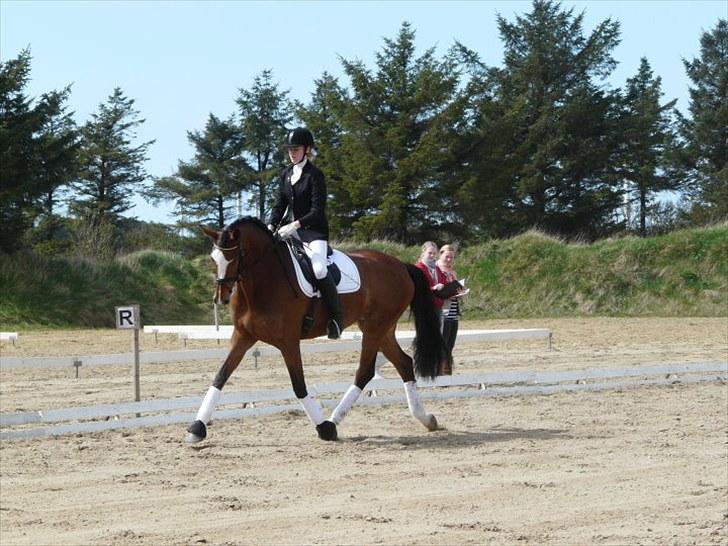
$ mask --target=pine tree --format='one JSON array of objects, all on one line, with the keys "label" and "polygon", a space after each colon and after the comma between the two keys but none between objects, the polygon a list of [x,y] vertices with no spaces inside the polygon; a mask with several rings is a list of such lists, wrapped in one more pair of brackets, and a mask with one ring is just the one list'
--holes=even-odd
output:
[{"label": "pine tree", "polygon": [[693,85],[690,89],[690,120],[680,116],[680,134],[682,138],[682,148],[676,152],[678,167],[693,203],[692,218],[697,223],[715,222],[728,218],[728,19],[720,19],[712,31],[703,33],[700,39],[701,49],[700,57],[690,61],[684,60],[685,69]]},{"label": "pine tree", "polygon": [[376,71],[372,72],[359,61],[341,60],[350,82],[351,95],[343,105],[340,121],[343,131],[341,146],[342,162],[342,181],[352,205],[352,228],[354,236],[365,238],[382,237],[405,242],[416,242],[437,232],[449,219],[451,193],[443,192],[444,175],[439,169],[446,157],[454,119],[460,117],[452,111],[460,104],[457,100],[459,79],[451,59],[436,60],[433,47],[417,58],[414,43],[415,33],[408,23],[403,23],[396,39],[385,39],[385,47],[376,56]]},{"label": "pine tree", "polygon": [[[511,23],[498,15],[498,24],[504,47],[504,67],[487,71],[486,92],[481,98],[479,134],[480,145],[475,148],[471,161],[471,174],[463,190],[474,200],[470,210],[485,198],[486,210],[495,210],[517,232],[534,226],[569,236],[596,237],[610,232],[612,212],[619,207],[618,181],[612,167],[618,147],[618,114],[616,94],[606,92],[594,80],[608,75],[616,65],[610,54],[618,42],[619,24],[608,19],[598,25],[588,37],[583,34],[583,14],[574,15],[572,10],[563,10],[557,2],[535,0],[531,12]],[[498,229],[481,216],[488,232]]]},{"label": "pine tree", "polygon": [[188,132],[188,139],[196,151],[191,162],[179,162],[177,171],[173,176],[156,179],[150,197],[159,200],[175,200],[175,214],[181,219],[177,222],[178,227],[192,230],[198,223],[211,224],[221,228],[226,224],[233,206],[231,201],[243,188],[250,168],[242,156],[244,142],[239,128],[232,118],[223,121],[210,113],[204,132]]},{"label": "pine tree", "polygon": [[239,111],[241,132],[245,142],[244,153],[247,161],[251,168],[246,186],[251,195],[250,204],[256,209],[259,219],[264,221],[277,187],[273,182],[279,173],[284,161],[282,146],[288,126],[292,119],[293,104],[288,98],[288,91],[280,91],[277,84],[273,83],[272,70],[265,70],[256,77],[250,90],[241,89],[237,101]]},{"label": "pine tree", "polygon": [[122,213],[133,207],[132,196],[144,190],[147,175],[144,164],[147,159],[147,150],[154,140],[136,143],[136,129],[145,122],[139,118],[139,112],[134,109],[134,100],[126,97],[120,88],[115,88],[106,103],[100,104],[98,110],[82,128],[82,142],[79,158],[80,171],[73,185],[77,196],[70,203],[70,211],[80,218],[87,218],[94,222],[113,221]]},{"label": "pine tree", "polygon": [[627,80],[623,105],[622,138],[623,142],[621,175],[630,186],[626,192],[630,202],[636,201],[639,205],[639,232],[644,237],[647,233],[646,221],[652,205],[652,197],[659,191],[677,189],[677,182],[662,169],[665,162],[665,151],[674,140],[671,115],[676,99],[660,106],[661,90],[661,78],[655,77],[647,59],[643,57],[637,75]]},{"label": "pine tree", "polygon": [[315,80],[315,88],[310,101],[306,106],[300,106],[296,115],[314,135],[316,155],[314,160],[317,166],[325,173],[327,190],[331,198],[327,202],[327,213],[331,237],[350,237],[353,220],[352,203],[344,183],[345,175],[343,165],[344,151],[342,145],[344,130],[341,121],[348,96],[333,76],[325,72],[320,78]]},{"label": "pine tree", "polygon": [[[30,78],[31,64],[30,50],[26,49],[15,58],[0,64],[0,250],[9,252],[20,248],[30,236],[31,227],[41,221],[53,218],[53,207],[59,192],[73,175],[78,144],[77,129],[66,109],[65,104],[70,94],[70,86],[62,90],[44,93],[37,101],[26,96],[24,91]],[[51,230],[40,237],[47,238],[53,234]]]}]

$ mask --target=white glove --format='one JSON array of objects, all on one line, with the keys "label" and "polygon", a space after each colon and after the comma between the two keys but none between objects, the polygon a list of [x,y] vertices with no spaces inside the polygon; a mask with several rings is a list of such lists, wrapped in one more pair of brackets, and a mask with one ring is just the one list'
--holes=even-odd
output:
[{"label": "white glove", "polygon": [[290,237],[297,231],[298,227],[298,222],[293,222],[283,226],[278,229],[278,234],[282,239],[286,239]]},{"label": "white glove", "polygon": [[274,232],[275,230],[274,226],[272,224],[268,224],[267,227],[270,230],[268,231]]}]

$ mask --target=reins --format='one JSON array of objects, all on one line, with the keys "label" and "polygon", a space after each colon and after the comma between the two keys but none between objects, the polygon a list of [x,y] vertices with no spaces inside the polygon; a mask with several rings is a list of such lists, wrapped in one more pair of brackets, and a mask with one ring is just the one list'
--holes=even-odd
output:
[{"label": "reins", "polygon": [[[216,279],[217,284],[220,285],[230,282],[241,283],[244,271],[243,268],[243,259],[245,256],[239,242],[236,246],[230,247],[222,247],[213,243],[213,247],[221,251],[230,251],[235,250],[237,254],[238,263],[235,277],[226,277]],[[278,246],[279,239],[274,238],[270,245],[269,244],[259,257],[249,264],[246,269],[250,271],[267,256],[270,251]],[[296,291],[289,277],[286,273],[285,265],[279,253],[275,253],[282,268],[289,285],[295,297],[297,297]]]}]

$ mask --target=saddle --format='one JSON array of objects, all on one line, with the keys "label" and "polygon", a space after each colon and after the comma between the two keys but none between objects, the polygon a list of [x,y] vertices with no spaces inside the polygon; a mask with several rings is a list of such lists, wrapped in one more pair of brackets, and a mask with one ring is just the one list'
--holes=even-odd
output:
[{"label": "saddle", "polygon": [[[294,268],[296,279],[302,293],[311,300],[302,325],[302,335],[307,335],[313,322],[316,307],[321,297],[310,260],[304,249],[303,243],[298,238],[289,238],[286,243]],[[354,293],[360,289],[361,283],[359,272],[353,260],[345,254],[327,245],[327,267],[332,276],[339,294]]]},{"label": "saddle", "polygon": [[[305,279],[313,286],[317,285],[310,258],[306,253],[304,249],[303,242],[299,239],[295,237],[291,237],[287,241],[289,248],[294,259],[298,264]],[[337,264],[331,261],[331,257],[333,253],[331,246],[327,244],[327,267],[332,276],[337,288],[341,278],[341,272]]]}]

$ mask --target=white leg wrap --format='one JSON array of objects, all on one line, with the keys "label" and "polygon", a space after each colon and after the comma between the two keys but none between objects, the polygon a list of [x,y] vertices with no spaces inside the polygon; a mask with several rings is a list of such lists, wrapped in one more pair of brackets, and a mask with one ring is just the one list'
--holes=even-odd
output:
[{"label": "white leg wrap", "polygon": [[415,381],[404,382],[404,387],[408,405],[411,414],[425,426],[429,430],[435,430],[437,426],[437,422],[431,414],[426,413],[418,393]]},{"label": "white leg wrap", "polygon": [[346,392],[337,406],[332,413],[330,419],[332,421],[337,425],[341,423],[341,422],[350,410],[361,394],[362,390],[355,385],[351,385]]},{"label": "white leg wrap", "polygon": [[206,424],[208,423],[221,397],[222,391],[214,386],[210,386],[197,413],[196,420],[199,420]]},{"label": "white leg wrap", "polygon": [[307,396],[299,400],[306,414],[311,421],[314,425],[318,425],[322,423],[325,419],[321,408],[317,401],[309,394]]}]

